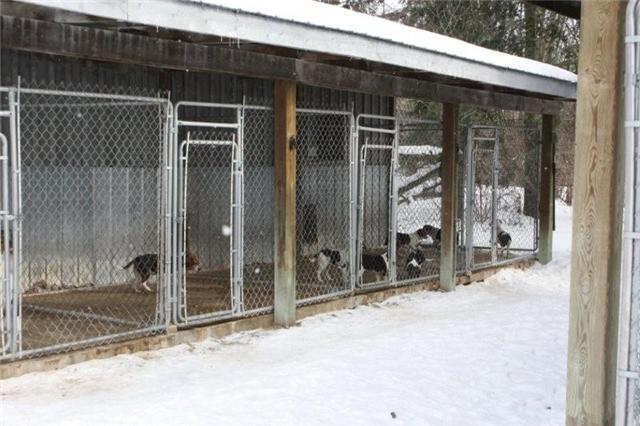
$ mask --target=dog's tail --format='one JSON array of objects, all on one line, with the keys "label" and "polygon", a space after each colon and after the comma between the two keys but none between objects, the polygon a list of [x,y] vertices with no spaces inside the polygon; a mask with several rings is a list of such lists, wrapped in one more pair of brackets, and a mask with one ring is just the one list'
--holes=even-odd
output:
[{"label": "dog's tail", "polygon": [[124,266],[123,265],[123,269],[128,269],[134,262],[134,260],[132,260]]}]

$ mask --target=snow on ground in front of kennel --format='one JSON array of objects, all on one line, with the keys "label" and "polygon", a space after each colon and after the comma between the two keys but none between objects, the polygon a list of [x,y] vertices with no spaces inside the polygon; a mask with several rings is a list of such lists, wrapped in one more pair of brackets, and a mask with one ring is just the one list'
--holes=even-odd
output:
[{"label": "snow on ground in front of kennel", "polygon": [[570,209],[558,206],[555,260],[547,266],[537,265],[525,271],[507,269],[482,283],[459,288],[455,293],[429,292],[399,296],[379,304],[303,319],[298,327],[282,330],[249,332],[196,344],[87,362],[52,372],[36,373],[0,382],[0,423],[4,425],[169,424],[202,425],[460,425],[561,425],[564,421],[570,234]]}]

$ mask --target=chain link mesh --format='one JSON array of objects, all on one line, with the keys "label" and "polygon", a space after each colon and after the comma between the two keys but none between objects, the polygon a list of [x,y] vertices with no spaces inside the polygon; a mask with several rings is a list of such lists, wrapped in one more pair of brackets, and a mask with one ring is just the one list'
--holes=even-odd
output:
[{"label": "chain link mesh", "polygon": [[244,295],[245,315],[272,312],[274,284],[273,252],[274,230],[273,226],[274,198],[274,118],[272,109],[257,109],[249,108],[245,110],[244,141],[244,177],[245,181],[244,222]]},{"label": "chain link mesh", "polygon": [[[359,130],[358,140],[359,194],[359,207],[360,211],[359,226],[360,243],[362,255],[380,255],[384,253],[389,254],[388,246],[390,223],[390,194],[391,176],[393,156],[394,134],[380,132],[368,130]],[[358,126],[391,131],[395,128],[395,120],[361,117]],[[372,271],[362,269],[362,259],[358,259],[362,271],[361,284],[379,284],[379,277]],[[388,272],[384,281],[389,279]]]},{"label": "chain link mesh", "polygon": [[[442,158],[442,128],[439,122],[417,119],[406,114],[398,118],[398,147],[399,167],[397,175],[398,198],[397,229],[400,233],[411,234],[428,225],[439,231],[441,224],[441,194],[442,186],[440,169]],[[439,242],[435,233],[433,236],[422,241],[419,247],[397,244],[396,260],[398,281],[412,280],[417,278],[434,277],[439,275],[440,255]],[[410,253],[420,251],[424,257],[424,261],[417,270],[408,265]]]},{"label": "chain link mesh", "polygon": [[297,298],[302,304],[329,298],[351,290],[350,260],[350,173],[352,115],[333,112],[306,110],[298,110],[297,119],[297,234],[296,291]]},{"label": "chain link mesh", "polygon": [[232,216],[231,210],[233,181],[233,165],[236,136],[234,131],[216,129],[212,130],[189,132],[188,143],[183,150],[186,156],[184,189],[185,193],[186,221],[185,248],[199,260],[198,271],[186,271],[186,287],[183,296],[186,316],[190,317],[222,312],[231,312],[231,238]]},{"label": "chain link mesh", "polygon": [[[472,196],[471,209],[472,228],[464,232],[472,232],[473,250],[472,268],[515,259],[536,252],[538,240],[539,166],[540,129],[535,127],[513,125],[497,127],[472,127],[467,130],[472,133],[468,141],[473,144],[471,162],[466,165],[466,173],[472,175],[473,185],[473,193],[469,195],[470,188],[466,188],[466,197]],[[492,252],[494,244],[496,250],[494,259]]]},{"label": "chain link mesh", "polygon": [[[161,293],[154,290],[162,279],[161,220],[162,178],[167,100],[126,97],[93,96],[86,93],[23,91],[20,98],[21,163],[22,181],[22,255],[21,259],[22,319],[22,349],[26,351],[81,342],[102,337],[113,338],[157,325],[162,309]],[[122,269],[129,261],[142,254],[152,254],[157,257],[153,267],[160,274],[150,286],[153,292],[137,291],[133,268]]]}]

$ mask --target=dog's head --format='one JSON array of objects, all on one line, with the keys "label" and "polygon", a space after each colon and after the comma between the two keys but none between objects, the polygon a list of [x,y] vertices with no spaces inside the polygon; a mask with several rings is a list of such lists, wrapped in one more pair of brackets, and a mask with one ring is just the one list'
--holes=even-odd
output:
[{"label": "dog's head", "polygon": [[198,271],[200,268],[200,264],[199,259],[196,253],[192,252],[191,250],[187,250],[185,257],[185,267],[187,271]]}]

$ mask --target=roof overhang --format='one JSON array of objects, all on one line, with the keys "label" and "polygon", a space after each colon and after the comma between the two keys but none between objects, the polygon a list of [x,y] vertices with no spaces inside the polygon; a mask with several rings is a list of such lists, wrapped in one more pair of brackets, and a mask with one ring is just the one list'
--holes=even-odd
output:
[{"label": "roof overhang", "polygon": [[[341,65],[357,67],[397,76],[408,75],[415,79],[422,79],[451,85],[553,100],[574,100],[576,96],[575,75],[549,65],[492,51],[428,32],[412,29],[430,36],[442,37],[443,42],[464,43],[460,47],[471,46],[477,49],[471,57],[443,51],[442,46],[416,46],[397,40],[378,38],[365,32],[351,31],[341,27],[332,28],[275,14],[267,16],[255,10],[241,8],[244,2],[238,1],[238,7],[227,7],[229,0],[210,0],[206,3],[189,0],[21,0],[3,4],[3,8],[10,10],[10,14],[31,17],[61,23],[129,31],[136,30],[152,36],[154,32],[160,37],[171,37],[193,42],[212,43],[205,36],[217,37],[229,49],[240,48],[249,43],[255,48],[281,48],[280,52],[272,49],[269,54],[280,54],[284,56],[320,54],[325,61],[338,60]],[[492,61],[482,60],[484,56],[491,56]]]}]

